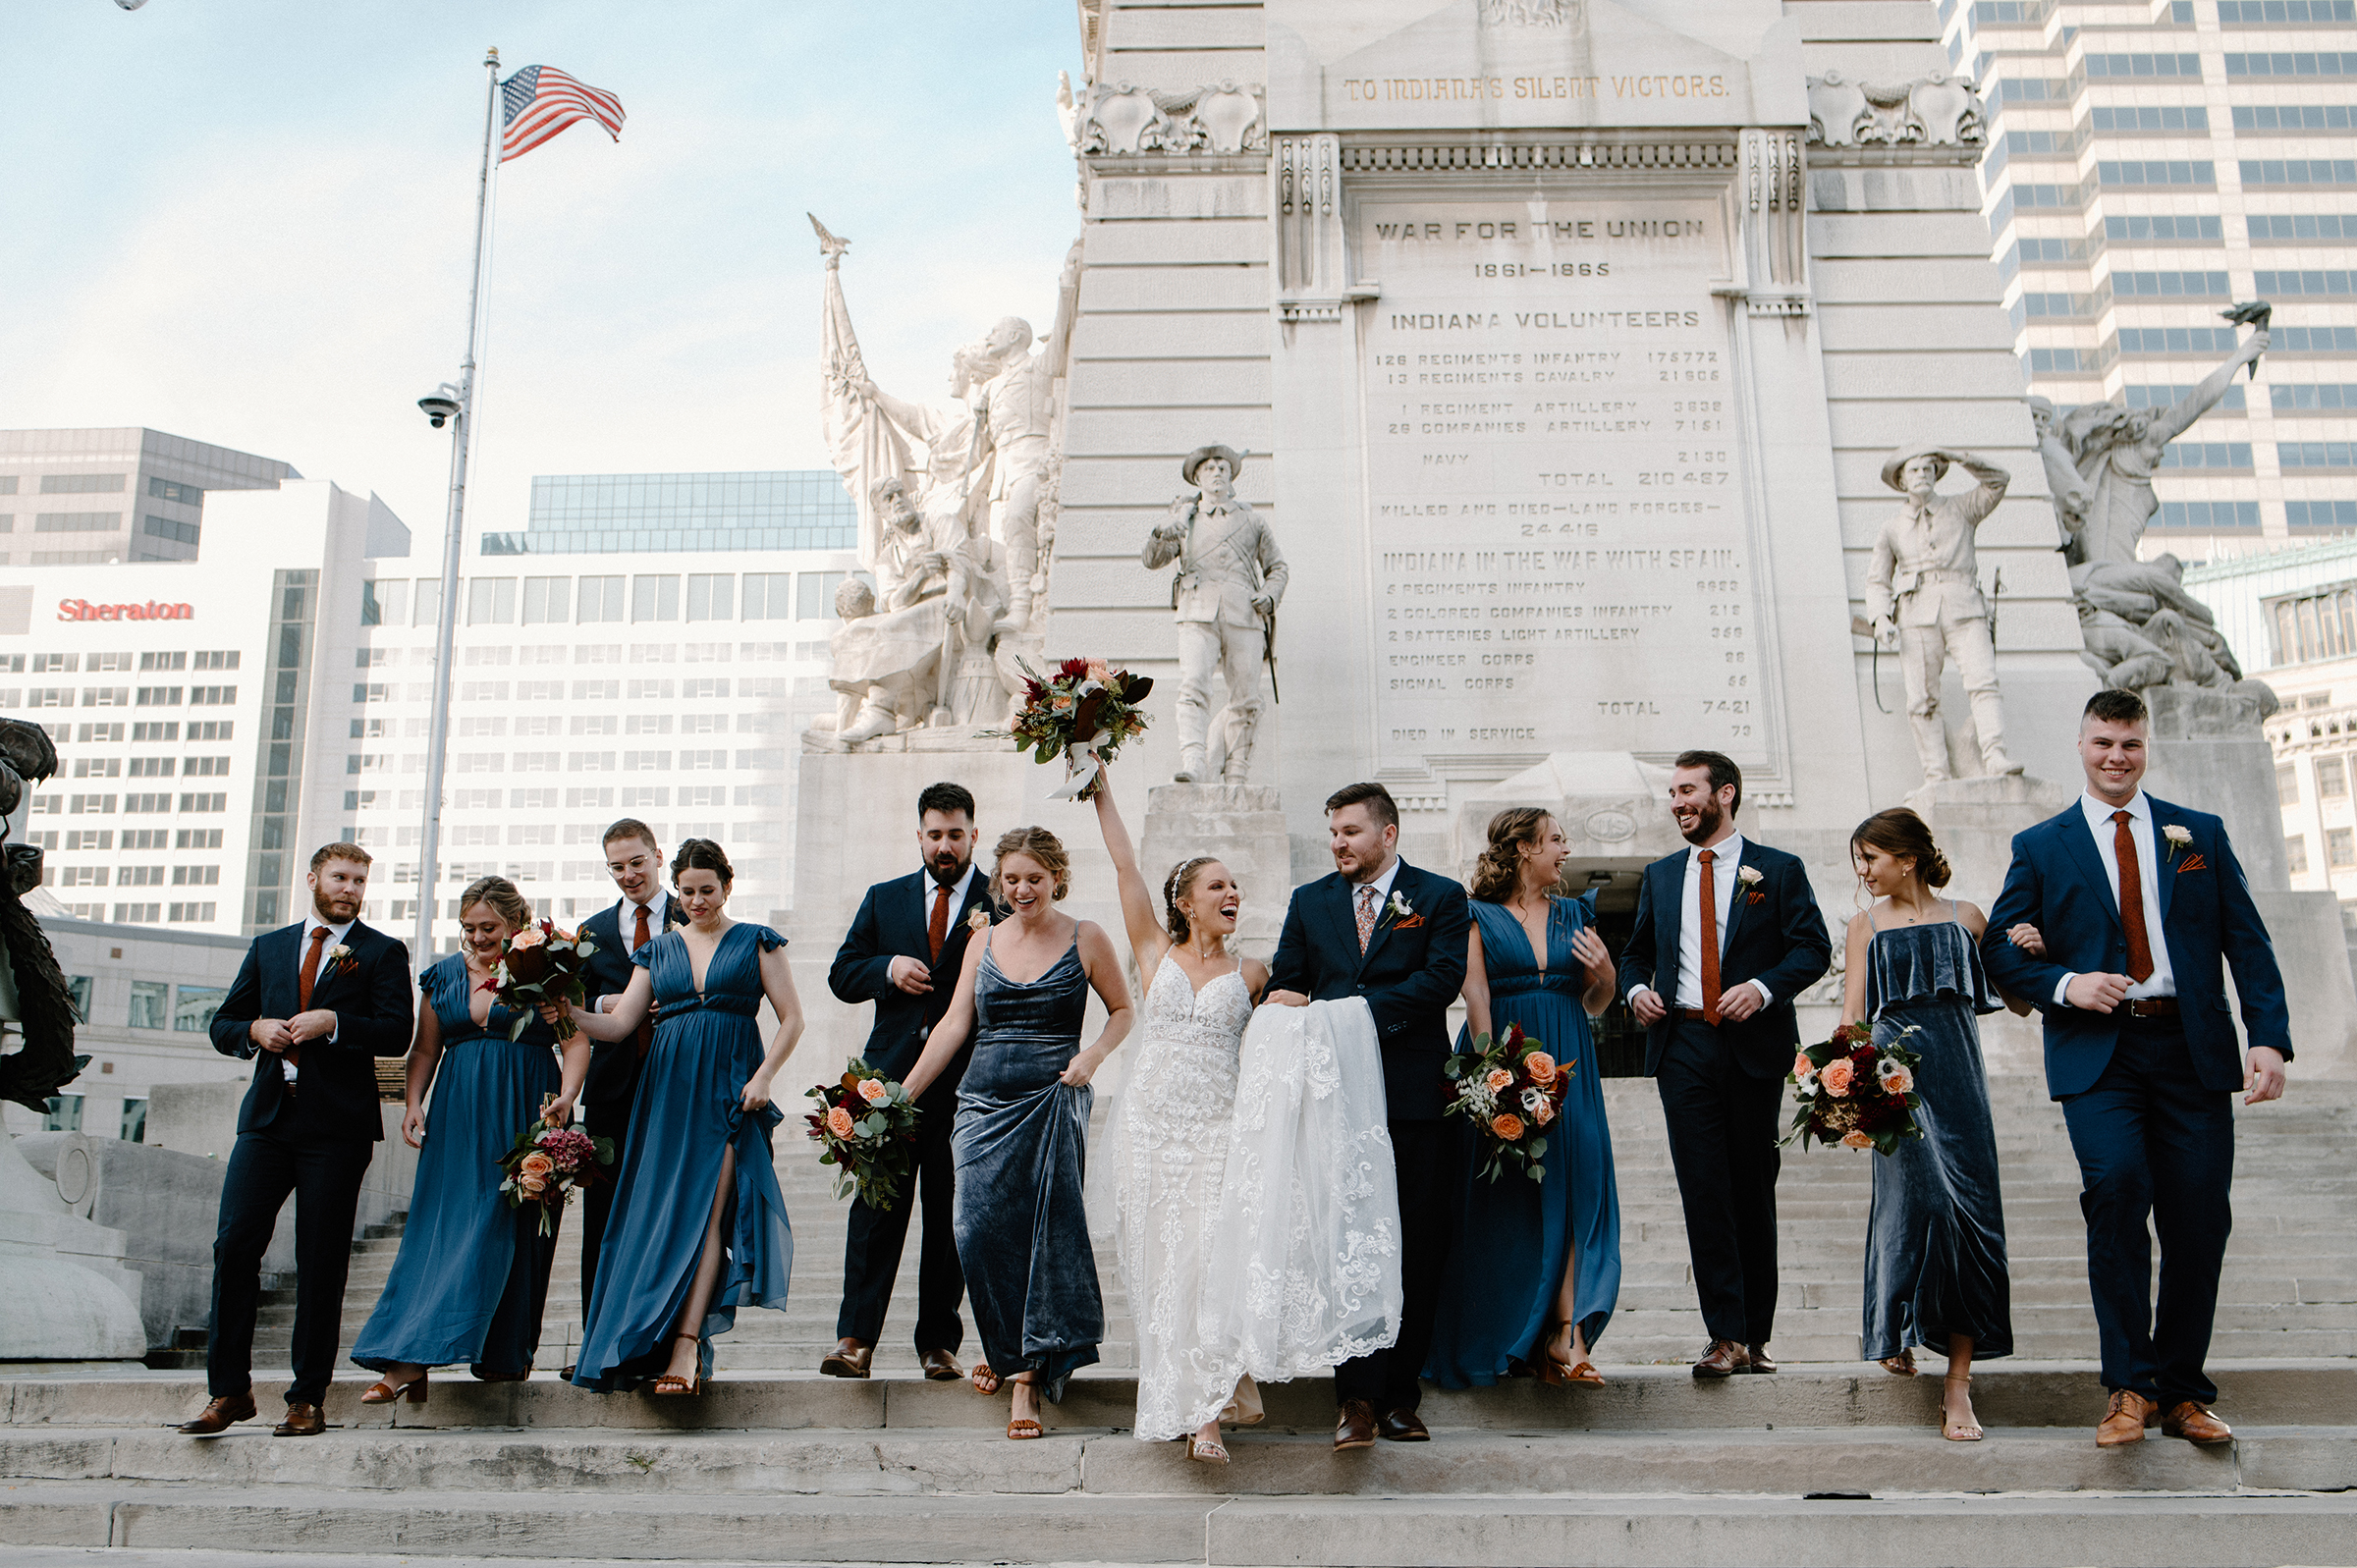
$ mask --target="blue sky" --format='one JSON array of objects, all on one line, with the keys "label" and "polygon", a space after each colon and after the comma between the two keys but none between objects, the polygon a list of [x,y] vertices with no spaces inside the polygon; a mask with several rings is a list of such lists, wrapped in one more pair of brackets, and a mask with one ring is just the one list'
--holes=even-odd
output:
[{"label": "blue sky", "polygon": [[469,529],[521,526],[531,474],[821,467],[814,352],[822,273],[805,208],[854,242],[844,282],[870,369],[889,392],[942,399],[950,350],[1008,312],[1051,320],[1059,265],[1078,227],[1071,163],[1053,110],[1057,71],[1078,69],[1069,0],[154,0],[128,14],[110,0],[7,0],[0,15],[11,100],[0,122],[0,428],[142,424],[289,460],[306,475],[384,495],[431,557],[442,526],[449,441],[427,427],[413,401],[458,372],[483,105],[485,44],[500,47],[503,72],[542,62],[616,93],[630,116],[620,144],[585,123],[500,170]]}]

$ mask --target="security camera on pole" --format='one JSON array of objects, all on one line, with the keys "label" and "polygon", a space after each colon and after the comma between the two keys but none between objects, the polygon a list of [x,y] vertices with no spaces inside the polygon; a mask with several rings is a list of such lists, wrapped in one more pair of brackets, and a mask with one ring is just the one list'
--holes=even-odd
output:
[{"label": "security camera on pole", "polygon": [[417,403],[433,429],[452,429],[451,484],[442,574],[417,892],[416,932],[411,952],[421,965],[432,952],[439,830],[447,755],[452,659],[464,524],[464,509],[482,296],[482,268],[495,139],[501,163],[533,149],[578,120],[594,119],[618,140],[625,115],[618,99],[550,68],[529,65],[501,82],[497,47],[486,51],[487,91],[466,351],[458,384],[444,383]]}]

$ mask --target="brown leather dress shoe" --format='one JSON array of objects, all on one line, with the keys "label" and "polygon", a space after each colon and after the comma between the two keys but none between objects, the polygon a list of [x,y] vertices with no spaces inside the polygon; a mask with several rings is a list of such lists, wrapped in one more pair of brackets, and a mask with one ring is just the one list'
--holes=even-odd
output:
[{"label": "brown leather dress shoe", "polygon": [[959,1381],[966,1375],[949,1350],[935,1349],[923,1352],[920,1356],[920,1364],[926,1380],[947,1381]]},{"label": "brown leather dress shoe", "polygon": [[863,1379],[869,1378],[873,1352],[872,1344],[847,1336],[840,1339],[835,1350],[823,1359],[819,1369],[822,1374],[833,1377]]},{"label": "brown leather dress shoe", "polygon": [[2120,1389],[2112,1392],[2106,1416],[2100,1423],[2096,1439],[2100,1447],[2119,1446],[2144,1440],[2146,1427],[2157,1409],[2155,1403],[2130,1390]]},{"label": "brown leather dress shoe", "polygon": [[2229,1426],[2197,1401],[2185,1400],[2170,1406],[2162,1419],[2161,1428],[2164,1434],[2199,1444],[2230,1442],[2232,1435]]},{"label": "brown leather dress shoe", "polygon": [[245,1394],[212,1398],[200,1414],[176,1429],[180,1433],[199,1437],[213,1437],[223,1433],[235,1423],[253,1419],[258,1412],[249,1388]]},{"label": "brown leather dress shoe", "polygon": [[1699,1379],[1720,1379],[1748,1371],[1750,1363],[1748,1351],[1743,1344],[1732,1341],[1713,1340],[1704,1356],[1693,1365],[1692,1376]]},{"label": "brown leather dress shoe", "polygon": [[316,1405],[299,1402],[290,1402],[286,1409],[285,1419],[273,1429],[274,1436],[307,1436],[321,1434],[326,1429],[322,1409]]},{"label": "brown leather dress shoe", "polygon": [[1757,1375],[1774,1375],[1779,1371],[1778,1366],[1764,1344],[1747,1346],[1748,1365],[1744,1371]]},{"label": "brown leather dress shoe", "polygon": [[1337,1452],[1370,1448],[1376,1440],[1377,1425],[1371,1402],[1363,1399],[1348,1399],[1339,1405],[1334,1447]]},{"label": "brown leather dress shoe", "polygon": [[1430,1432],[1416,1412],[1407,1410],[1394,1410],[1384,1414],[1378,1424],[1379,1435],[1388,1440],[1406,1442],[1421,1442],[1430,1440]]}]

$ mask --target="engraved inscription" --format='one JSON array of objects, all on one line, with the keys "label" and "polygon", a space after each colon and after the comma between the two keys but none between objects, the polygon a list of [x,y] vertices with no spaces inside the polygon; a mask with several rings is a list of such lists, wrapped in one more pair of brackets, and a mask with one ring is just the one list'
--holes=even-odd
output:
[{"label": "engraved inscription", "polygon": [[1724,314],[1709,286],[1727,267],[1718,206],[1702,199],[1552,196],[1525,200],[1363,200],[1356,215],[1362,273],[1384,280],[1382,302],[1369,314],[1363,351],[1382,764],[1408,768],[1464,752],[1720,748],[1745,761],[1765,758],[1764,729],[1754,712],[1753,575],[1737,477],[1741,471]]}]

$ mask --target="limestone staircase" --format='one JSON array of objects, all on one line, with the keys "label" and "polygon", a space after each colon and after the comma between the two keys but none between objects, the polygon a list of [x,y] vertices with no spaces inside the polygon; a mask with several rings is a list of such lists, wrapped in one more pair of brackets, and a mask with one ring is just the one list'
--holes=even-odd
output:
[{"label": "limestone staircase", "polygon": [[[2215,1367],[2236,1441],[2211,1450],[2165,1439],[2098,1451],[2090,1431],[2103,1399],[2092,1352],[2069,1162],[2058,1120],[2030,1084],[1998,1087],[2022,1355],[1978,1369],[1975,1391],[1988,1441],[1944,1444],[1933,1427],[1936,1379],[1894,1379],[1854,1360],[1867,1158],[1827,1150],[1787,1159],[1781,1375],[1696,1385],[1681,1364],[1699,1343],[1650,1085],[1611,1085],[1629,1262],[1620,1314],[1602,1344],[1610,1387],[1565,1391],[1526,1383],[1428,1399],[1433,1444],[1331,1452],[1331,1388],[1322,1379],[1269,1390],[1270,1425],[1234,1438],[1235,1464],[1217,1470],[1126,1433],[1135,1385],[1118,1364],[1077,1379],[1039,1442],[1004,1440],[1005,1401],[915,1379],[900,1303],[877,1379],[852,1383],[807,1373],[831,1336],[841,1217],[798,1148],[785,1162],[802,1248],[788,1313],[748,1312],[719,1359],[732,1371],[701,1399],[589,1395],[542,1376],[524,1384],[439,1383],[425,1407],[359,1408],[357,1376],[336,1383],[325,1437],[278,1441],[257,1423],[203,1444],[163,1430],[202,1402],[193,1376],[24,1369],[0,1387],[0,1545],[503,1557],[822,1562],[1465,1564],[2357,1564],[2356,1167],[2357,1085],[2296,1084],[2292,1101],[2243,1115],[2238,1142],[2238,1223]],[[570,1299],[560,1283],[550,1319],[570,1324]]]}]

